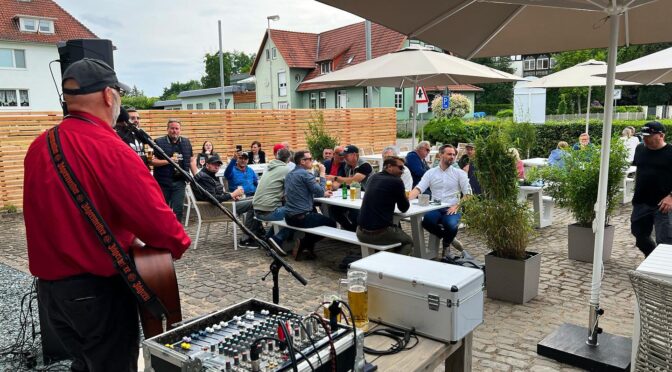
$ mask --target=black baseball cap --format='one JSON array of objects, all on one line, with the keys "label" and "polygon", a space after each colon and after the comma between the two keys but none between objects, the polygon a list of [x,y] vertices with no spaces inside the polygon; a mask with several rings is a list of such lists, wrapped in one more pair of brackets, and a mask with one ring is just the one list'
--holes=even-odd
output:
[{"label": "black baseball cap", "polygon": [[71,95],[82,95],[100,91],[107,87],[117,88],[126,92],[130,91],[129,87],[118,80],[115,72],[106,62],[96,59],[84,58],[73,63],[65,70],[62,80],[62,84],[69,79],[75,80],[79,84],[79,89],[69,89],[63,88],[63,93]]},{"label": "black baseball cap", "polygon": [[209,164],[218,163],[221,165],[223,162],[220,157],[219,155],[215,154],[208,158],[206,162]]},{"label": "black baseball cap", "polygon": [[641,129],[641,134],[644,136],[648,136],[654,134],[661,133],[665,133],[665,128],[663,124],[659,122],[655,121],[653,121],[645,124]]},{"label": "black baseball cap", "polygon": [[359,153],[359,148],[354,145],[346,145],[344,149],[339,155],[342,156],[347,155],[345,154]]}]

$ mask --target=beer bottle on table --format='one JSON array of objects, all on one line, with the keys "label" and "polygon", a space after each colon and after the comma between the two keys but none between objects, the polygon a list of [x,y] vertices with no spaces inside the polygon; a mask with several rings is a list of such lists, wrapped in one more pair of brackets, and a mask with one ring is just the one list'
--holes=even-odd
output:
[{"label": "beer bottle on table", "polygon": [[342,188],[342,197],[343,199],[347,199],[348,197],[348,191],[347,186],[344,182],[341,186]]}]

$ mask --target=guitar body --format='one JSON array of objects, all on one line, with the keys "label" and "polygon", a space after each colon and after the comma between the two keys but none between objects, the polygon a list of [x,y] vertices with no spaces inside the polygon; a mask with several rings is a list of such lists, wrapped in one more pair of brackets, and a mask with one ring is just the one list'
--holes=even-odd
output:
[{"label": "guitar body", "polygon": [[[134,244],[130,250],[130,254],[135,264],[137,271],[143,279],[149,288],[153,291],[163,304],[168,312],[167,325],[167,330],[171,329],[171,324],[182,321],[179,291],[176,274],[174,268],[172,257],[169,251],[165,250],[157,249],[147,246],[140,247]],[[149,338],[157,335],[163,332],[162,323],[160,319],[156,319],[148,310],[140,306],[140,314],[143,331],[145,338]]]}]

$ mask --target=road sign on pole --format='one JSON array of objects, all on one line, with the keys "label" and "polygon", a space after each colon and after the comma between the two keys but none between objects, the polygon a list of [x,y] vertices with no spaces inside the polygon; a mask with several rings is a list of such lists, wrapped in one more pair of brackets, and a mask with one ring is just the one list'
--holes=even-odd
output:
[{"label": "road sign on pole", "polygon": [[450,97],[446,95],[442,97],[442,109],[448,109],[450,105]]},{"label": "road sign on pole", "polygon": [[428,98],[425,92],[424,88],[419,86],[420,87],[417,87],[416,93],[415,95],[416,103],[429,103]]}]

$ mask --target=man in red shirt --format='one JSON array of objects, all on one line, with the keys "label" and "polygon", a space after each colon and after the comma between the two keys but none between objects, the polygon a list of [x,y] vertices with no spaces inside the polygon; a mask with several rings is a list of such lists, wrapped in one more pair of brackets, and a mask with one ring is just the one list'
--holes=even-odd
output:
[{"label": "man in red shirt", "polygon": [[[81,214],[54,167],[47,144],[46,135],[42,134],[31,145],[24,160],[24,218],[26,230],[30,272],[38,278],[38,298],[46,313],[47,320],[66,349],[73,357],[72,371],[137,371],[139,332],[136,299],[115,269],[111,258],[99,241],[93,229]],[[149,245],[169,250],[175,259],[179,259],[192,242],[164,201],[160,188],[136,153],[118,137],[113,128],[120,110],[120,95],[125,86],[119,82],[113,70],[104,62],[93,59],[84,59],[74,63],[64,72],[62,84],[65,100],[70,113],[61,123],[58,130],[63,154],[81,185],[123,249],[128,252],[130,244],[136,237]]]}]

